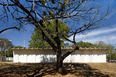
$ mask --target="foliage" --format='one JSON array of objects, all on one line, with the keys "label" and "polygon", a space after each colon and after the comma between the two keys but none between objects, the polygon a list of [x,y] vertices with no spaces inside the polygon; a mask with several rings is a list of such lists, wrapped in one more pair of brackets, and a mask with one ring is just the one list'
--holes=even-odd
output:
[{"label": "foliage", "polygon": [[107,59],[108,61],[111,60],[116,60],[116,53],[112,53],[107,55]]},{"label": "foliage", "polygon": [[[41,32],[41,31],[36,28],[35,29],[35,33],[32,33],[31,40],[30,39],[29,44],[30,42],[29,47],[33,47],[37,48],[35,47],[42,48],[47,48],[45,47],[50,48],[51,46],[42,38],[43,36]],[[62,23],[59,19],[58,21],[59,29],[58,33],[59,33],[59,37],[62,41],[61,43],[61,47],[64,47],[64,43],[65,39],[61,36],[63,35],[60,35],[61,34],[63,34],[67,35],[69,33],[70,29],[68,26],[69,25],[66,25],[63,21]],[[51,21],[47,21],[46,20],[45,25],[49,27],[47,27],[48,29],[51,33],[51,35],[52,33],[54,38],[56,36],[55,29],[55,20]],[[50,35],[46,33],[47,37],[49,37],[52,41],[55,45],[57,43],[53,40],[51,39],[53,38],[50,38]]]},{"label": "foliage", "polygon": [[116,60],[116,51],[113,50],[115,50],[114,46],[113,46],[110,44],[106,44],[102,41],[99,41],[97,45],[99,46],[97,47],[108,48],[108,50],[106,52],[106,57],[108,61],[111,60]]},{"label": "foliage", "polygon": [[108,46],[107,44],[108,51],[107,49],[106,55],[107,53],[107,58],[108,62],[110,60],[116,60],[116,52],[114,46],[113,46],[109,44]]},{"label": "foliage", "polygon": [[8,51],[4,51],[0,54],[3,56],[9,57],[13,57],[13,50],[9,49]]},{"label": "foliage", "polygon": [[[87,48],[91,47],[94,48],[92,47],[101,48],[107,48],[108,50],[106,51],[107,57],[108,62],[110,60],[116,60],[116,51],[114,51],[114,46],[113,46],[110,44],[106,44],[102,41],[100,41],[96,44],[94,44],[87,42],[86,42],[81,41],[77,43],[78,46],[83,48],[87,47]],[[74,47],[74,45],[71,46]]]},{"label": "foliage", "polygon": [[13,47],[13,46],[12,42],[7,39],[3,38],[0,38],[0,47],[1,51],[6,51]]},{"label": "foliage", "polygon": [[13,48],[14,46],[10,40],[9,42],[9,40],[4,38],[0,38],[0,43],[1,55],[4,56],[6,55],[6,57],[12,57],[13,55],[13,51],[11,50],[12,46]]},{"label": "foliage", "polygon": [[[77,44],[78,46],[83,48],[88,47],[86,48],[93,47],[99,47],[95,44],[94,44],[87,42],[79,41],[81,42],[77,42]],[[74,47],[74,45],[71,46]]]},{"label": "foliage", "polygon": [[25,47],[19,46],[15,46],[15,48],[23,48]]},{"label": "foliage", "polygon": [[[100,48],[98,47],[102,48],[106,48],[111,49],[113,50],[114,48],[115,47],[110,44],[107,44],[102,41],[99,41],[99,42],[95,44],[87,42],[80,41],[80,42],[75,43],[78,45],[78,46],[84,48],[85,47],[89,48],[90,47],[94,48],[92,47]],[[74,46],[73,44],[72,47]]]}]

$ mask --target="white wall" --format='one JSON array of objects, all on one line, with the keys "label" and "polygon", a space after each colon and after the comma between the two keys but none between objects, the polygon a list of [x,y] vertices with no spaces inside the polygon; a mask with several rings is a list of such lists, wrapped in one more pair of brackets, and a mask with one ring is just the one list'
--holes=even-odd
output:
[{"label": "white wall", "polygon": [[38,51],[34,50],[14,50],[13,53],[13,62],[17,62],[26,63],[33,63],[46,62],[55,62],[56,61],[56,57],[54,52],[50,51],[40,51],[36,50]]},{"label": "white wall", "polygon": [[[13,62],[29,63],[33,63],[48,62],[56,62],[56,57],[55,52],[54,52],[51,50],[40,50],[34,49],[36,50],[32,49],[14,49],[13,58]],[[84,63],[82,62],[87,63],[97,63],[106,62],[106,54],[105,50],[96,50],[98,49],[94,50],[96,49],[92,50],[81,49],[79,50],[78,50],[73,53],[67,57],[65,58],[63,62],[70,63],[78,63],[76,62]],[[63,51],[63,54],[67,52],[65,51]]]}]

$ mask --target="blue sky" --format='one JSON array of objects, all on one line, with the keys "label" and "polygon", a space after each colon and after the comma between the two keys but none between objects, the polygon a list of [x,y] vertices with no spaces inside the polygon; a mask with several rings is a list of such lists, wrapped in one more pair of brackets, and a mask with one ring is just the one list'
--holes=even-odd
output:
[{"label": "blue sky", "polygon": [[[94,43],[98,43],[100,41],[104,41],[105,43],[114,45],[116,48],[116,27],[113,27],[115,28],[102,29],[91,31],[85,34],[80,34],[76,36],[77,43],[79,41],[89,42]],[[72,39],[72,37],[69,38]],[[116,24],[114,25],[116,26]]]},{"label": "blue sky", "polygon": [[34,27],[30,25],[26,25],[25,28],[24,28],[19,31],[18,31],[14,29],[8,30],[4,32],[1,34],[0,33],[0,38],[7,38],[7,39],[12,41],[13,45],[18,46],[24,46],[24,37],[25,39],[25,47],[28,47],[29,43],[27,42],[32,39],[31,38],[32,32],[34,32]]},{"label": "blue sky", "polygon": [[[105,41],[103,42],[108,43],[114,45],[116,49],[116,0],[102,0],[103,6],[104,5],[110,4],[111,8],[115,10],[112,12],[112,17],[109,21],[109,24],[107,24],[111,26],[108,28],[101,28],[88,32],[85,34],[80,34],[76,36],[76,40],[77,42],[82,41],[94,43],[97,43],[99,41]],[[25,45],[27,48],[29,44],[28,41],[32,39],[31,38],[32,32],[34,32],[34,27],[30,25],[26,25],[26,26],[19,31],[18,31],[14,29],[6,31],[0,34],[0,38],[7,38],[7,39],[12,41],[12,43],[16,46],[24,46],[24,37],[25,39]],[[3,24],[0,23],[2,26]],[[72,37],[69,38],[72,39]],[[100,1],[101,1],[101,0],[97,0]]]}]

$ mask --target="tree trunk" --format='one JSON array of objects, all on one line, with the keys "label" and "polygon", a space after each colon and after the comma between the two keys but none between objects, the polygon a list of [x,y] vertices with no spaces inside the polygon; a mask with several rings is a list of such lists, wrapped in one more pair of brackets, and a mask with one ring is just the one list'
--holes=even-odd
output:
[{"label": "tree trunk", "polygon": [[56,50],[57,54],[57,58],[56,71],[60,73],[62,72],[62,68],[63,62],[61,59],[62,59],[61,46],[61,41],[59,37],[59,33],[58,30],[59,32],[58,27],[59,27],[58,23],[58,19],[56,19],[56,31],[57,35],[56,33],[57,37],[56,35],[55,40],[57,44],[57,52]]},{"label": "tree trunk", "polygon": [[58,49],[57,55],[57,59],[56,68],[56,72],[62,73],[60,72],[62,72],[61,68],[62,70],[63,61],[61,59],[61,49]]},{"label": "tree trunk", "polygon": [[60,47],[57,51],[57,61],[56,68],[56,72],[61,73],[62,73],[63,65],[63,60],[72,53],[76,50],[79,50],[79,47],[77,45],[73,50],[68,52],[63,55],[62,56],[61,49]]}]

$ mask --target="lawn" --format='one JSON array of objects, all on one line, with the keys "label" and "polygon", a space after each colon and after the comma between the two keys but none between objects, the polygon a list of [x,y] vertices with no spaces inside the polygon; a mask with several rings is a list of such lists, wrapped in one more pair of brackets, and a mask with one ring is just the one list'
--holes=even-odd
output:
[{"label": "lawn", "polygon": [[66,63],[62,66],[64,66],[64,70],[63,70],[62,74],[59,74],[55,72],[55,63],[31,63],[27,64],[26,62],[26,64],[22,63],[0,63],[0,77],[116,77],[116,72],[115,74],[116,68],[116,62],[115,64],[113,63],[88,63],[89,64],[81,63],[71,63],[73,64]]}]

